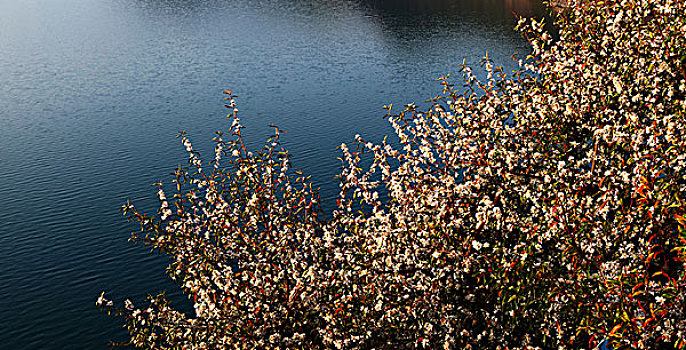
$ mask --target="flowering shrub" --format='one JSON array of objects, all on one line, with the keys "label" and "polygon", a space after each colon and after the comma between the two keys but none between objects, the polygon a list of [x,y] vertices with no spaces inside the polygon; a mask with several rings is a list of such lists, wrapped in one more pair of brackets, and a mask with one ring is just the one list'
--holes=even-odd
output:
[{"label": "flowering shrub", "polygon": [[558,18],[559,40],[553,41],[539,21],[521,19],[518,26],[532,44],[533,53],[511,77],[486,57],[482,62],[488,78],[480,80],[464,65],[461,91],[445,77],[440,79],[444,91],[423,109],[411,103],[399,114],[387,113],[400,142],[373,144],[356,135],[354,145],[342,145],[341,191],[333,215],[325,220],[309,178],[289,170],[289,154],[279,145],[279,128],[261,151],[249,153],[243,144],[232,91],[226,91],[233,122],[228,140],[218,133],[214,161],[204,166],[184,133],[180,136],[189,153],[189,167],[176,169],[176,192],[169,201],[160,184],[158,216],[146,216],[127,203],[122,210],[142,226],[134,238],[170,255],[169,275],[194,302],[195,314],[187,315],[172,309],[162,294],[151,298],[148,305],[139,309],[128,300],[120,307],[100,296],[98,306],[124,317],[133,345],[144,348],[179,349],[266,348],[597,348],[654,348],[666,346],[686,347],[686,276],[684,248],[686,241],[686,6],[679,0],[627,0],[619,1],[570,1]]}]

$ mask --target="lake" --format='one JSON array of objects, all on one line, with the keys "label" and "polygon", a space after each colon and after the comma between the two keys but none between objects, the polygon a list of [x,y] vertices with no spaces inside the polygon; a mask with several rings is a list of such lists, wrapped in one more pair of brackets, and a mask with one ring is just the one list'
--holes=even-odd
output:
[{"label": "lake", "polygon": [[165,259],[126,241],[136,227],[119,214],[119,207],[128,199],[151,214],[156,206],[154,182],[166,179],[176,165],[185,162],[186,154],[176,137],[178,130],[187,130],[202,155],[209,155],[214,132],[228,127],[221,89],[230,88],[236,93],[247,142],[256,150],[271,133],[270,123],[288,131],[281,140],[292,155],[293,166],[312,176],[328,204],[337,192],[338,144],[351,141],[356,133],[375,142],[392,132],[380,107],[391,102],[398,107],[411,102],[419,104],[442,91],[435,79],[446,73],[456,76],[463,59],[474,67],[486,53],[509,71],[516,67],[509,55],[529,53],[526,41],[513,31],[515,13],[542,16],[544,9],[538,0],[233,0],[0,0],[0,191],[2,195],[0,241],[0,349],[106,349],[108,340],[125,340],[120,321],[97,312],[94,302],[103,289],[118,302],[127,297],[139,302],[149,293],[166,290],[183,305],[183,299],[164,273]]}]

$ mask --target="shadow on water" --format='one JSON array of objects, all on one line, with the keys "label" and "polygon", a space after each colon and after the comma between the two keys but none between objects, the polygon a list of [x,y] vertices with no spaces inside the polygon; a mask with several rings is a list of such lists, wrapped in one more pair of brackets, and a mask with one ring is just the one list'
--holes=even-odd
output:
[{"label": "shadow on water", "polygon": [[476,16],[491,21],[500,21],[511,22],[515,14],[522,16],[537,16],[544,13],[545,8],[540,1],[530,0],[368,0],[363,2],[378,10],[380,14],[394,14],[404,16],[412,16],[416,15],[425,16]]}]

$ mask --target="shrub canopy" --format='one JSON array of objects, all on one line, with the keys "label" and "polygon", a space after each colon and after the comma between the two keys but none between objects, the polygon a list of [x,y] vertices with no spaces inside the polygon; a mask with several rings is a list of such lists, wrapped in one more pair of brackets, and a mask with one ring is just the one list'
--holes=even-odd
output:
[{"label": "shrub canopy", "polygon": [[[520,62],[522,70],[507,74],[486,57],[481,63],[488,77],[479,80],[468,66],[462,66],[463,79],[459,89],[442,77],[443,94],[431,99],[424,108],[411,104],[395,115],[386,107],[399,142],[372,144],[357,136],[353,145],[341,145],[343,163],[338,202],[332,215],[324,216],[309,178],[290,170],[289,155],[279,144],[279,128],[263,149],[251,154],[242,143],[240,121],[234,109],[227,139],[218,133],[215,159],[203,165],[184,133],[180,136],[189,153],[189,167],[175,170],[176,193],[168,200],[160,184],[158,216],[148,217],[127,203],[122,210],[142,225],[134,238],[170,256],[168,274],[194,303],[194,315],[174,310],[162,294],[151,298],[147,306],[138,308],[128,301],[117,307],[101,296],[98,305],[123,317],[132,339],[129,344],[144,348],[177,349],[272,348],[593,348],[604,344],[616,348],[686,347],[685,283],[686,203],[686,6],[681,0],[625,0],[621,1],[570,1],[555,22],[560,38],[554,41],[537,20],[520,20],[518,27],[531,43],[533,54]],[[232,91],[226,91],[230,109],[236,107]]]}]

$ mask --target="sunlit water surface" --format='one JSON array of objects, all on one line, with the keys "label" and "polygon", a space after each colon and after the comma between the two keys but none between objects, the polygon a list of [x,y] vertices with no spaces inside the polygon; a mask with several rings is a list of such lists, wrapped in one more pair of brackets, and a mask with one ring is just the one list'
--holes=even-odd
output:
[{"label": "sunlit water surface", "polygon": [[515,32],[513,11],[523,15],[540,15],[543,10],[537,0],[387,1],[293,0],[205,0],[0,0],[0,193],[2,197],[0,235],[0,349],[106,349],[108,340],[126,339],[118,321],[97,312],[93,302],[103,289],[117,300],[127,297],[140,302],[147,294],[166,289],[183,301],[164,274],[165,259],[126,241],[134,227],[117,210],[127,198],[151,213],[155,205],[153,183],[167,176],[177,164],[185,162],[185,153],[175,137],[178,130],[186,129],[203,154],[208,155],[214,131],[227,127],[221,92],[227,86],[238,93],[240,111],[249,143],[256,149],[269,135],[272,122],[289,132],[281,139],[293,156],[294,165],[311,174],[327,200],[334,196],[338,185],[334,178],[340,164],[335,146],[351,140],[356,132],[375,142],[393,131],[382,118],[384,104],[420,103],[442,90],[434,80],[444,74],[456,74],[463,59],[474,67],[486,52],[498,63],[514,70],[510,54],[528,52],[525,41]]}]

